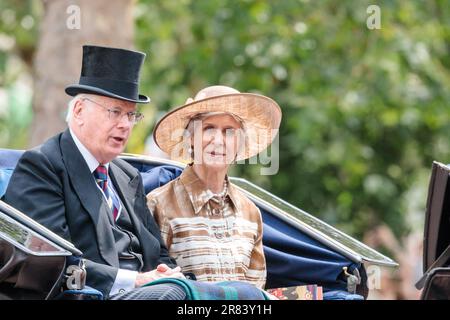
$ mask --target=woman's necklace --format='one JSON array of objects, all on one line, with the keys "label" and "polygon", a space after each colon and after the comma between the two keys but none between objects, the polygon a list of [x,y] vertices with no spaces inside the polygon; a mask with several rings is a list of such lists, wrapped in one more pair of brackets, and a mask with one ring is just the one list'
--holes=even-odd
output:
[{"label": "woman's necklace", "polygon": [[220,207],[218,208],[213,208],[211,211],[213,215],[217,215],[221,213],[222,213],[223,210],[225,205],[225,200],[227,193],[228,189],[228,185],[226,180],[224,180],[224,184],[223,191],[219,193],[215,194],[213,192],[213,197],[210,199],[214,202]]}]

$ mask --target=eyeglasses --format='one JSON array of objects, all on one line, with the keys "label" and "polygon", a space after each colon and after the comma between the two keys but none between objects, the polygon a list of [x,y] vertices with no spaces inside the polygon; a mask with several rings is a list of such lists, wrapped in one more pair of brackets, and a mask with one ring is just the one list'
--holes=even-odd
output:
[{"label": "eyeglasses", "polygon": [[83,100],[87,100],[103,108],[108,111],[108,115],[110,120],[119,122],[125,114],[126,115],[130,123],[136,124],[137,123],[145,117],[142,113],[136,111],[128,112],[124,112],[119,108],[109,108],[91,99],[87,98],[83,98]]}]

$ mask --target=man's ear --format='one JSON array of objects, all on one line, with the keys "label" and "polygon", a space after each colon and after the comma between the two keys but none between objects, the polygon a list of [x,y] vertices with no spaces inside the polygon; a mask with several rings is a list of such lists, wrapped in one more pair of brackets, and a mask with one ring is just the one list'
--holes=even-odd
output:
[{"label": "man's ear", "polygon": [[75,122],[80,125],[84,123],[84,119],[83,115],[85,111],[85,106],[82,100],[80,99],[76,101],[73,108],[73,113],[72,115]]}]

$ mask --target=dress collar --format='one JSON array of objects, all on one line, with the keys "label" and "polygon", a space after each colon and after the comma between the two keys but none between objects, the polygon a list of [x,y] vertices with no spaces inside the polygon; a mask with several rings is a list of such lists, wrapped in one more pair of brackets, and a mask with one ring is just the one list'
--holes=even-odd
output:
[{"label": "dress collar", "polygon": [[[212,191],[208,189],[201,179],[197,175],[193,169],[191,165],[187,165],[180,177],[180,180],[184,187],[194,208],[194,212],[197,216],[205,204],[209,202],[214,195]],[[226,195],[231,201],[235,207],[238,203],[235,194],[234,186],[229,182],[228,176],[224,177],[226,178],[228,185],[228,190]]]}]

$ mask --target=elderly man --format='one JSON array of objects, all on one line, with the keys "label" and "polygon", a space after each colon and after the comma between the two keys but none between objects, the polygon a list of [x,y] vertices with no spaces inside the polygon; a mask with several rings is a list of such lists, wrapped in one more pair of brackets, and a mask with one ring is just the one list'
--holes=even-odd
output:
[{"label": "elderly man", "polygon": [[109,299],[185,299],[185,292],[173,285],[140,286],[160,277],[184,277],[162,242],[159,230],[147,207],[141,177],[133,167],[116,157],[123,151],[133,127],[143,117],[136,109],[136,103],[148,103],[150,99],[137,93],[140,69],[145,57],[143,53],[120,49],[84,45],[82,70],[79,84],[66,87],[66,93],[74,97],[69,105],[68,129],[51,138],[42,145],[24,153],[13,174],[5,196],[7,202],[71,242],[83,252],[86,259],[87,284],[98,289]]}]

